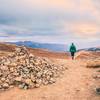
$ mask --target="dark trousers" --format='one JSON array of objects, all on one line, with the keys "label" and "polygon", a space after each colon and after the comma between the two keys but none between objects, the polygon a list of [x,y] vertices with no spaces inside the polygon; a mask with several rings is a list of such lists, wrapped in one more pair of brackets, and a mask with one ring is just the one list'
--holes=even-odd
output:
[{"label": "dark trousers", "polygon": [[72,60],[74,59],[75,52],[71,52]]}]

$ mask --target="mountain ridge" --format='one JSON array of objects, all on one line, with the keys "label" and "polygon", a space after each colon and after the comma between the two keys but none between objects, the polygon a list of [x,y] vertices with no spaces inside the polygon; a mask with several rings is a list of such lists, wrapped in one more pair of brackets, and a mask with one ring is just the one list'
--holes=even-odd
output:
[{"label": "mountain ridge", "polygon": [[59,52],[63,51],[64,51],[64,52],[68,50],[68,49],[67,45],[62,44],[58,44],[46,43],[41,43],[30,41],[20,41],[16,42],[8,42],[6,43],[15,44],[19,46],[25,46],[29,47],[34,48],[46,49],[52,51],[59,51],[57,52],[61,51]]}]

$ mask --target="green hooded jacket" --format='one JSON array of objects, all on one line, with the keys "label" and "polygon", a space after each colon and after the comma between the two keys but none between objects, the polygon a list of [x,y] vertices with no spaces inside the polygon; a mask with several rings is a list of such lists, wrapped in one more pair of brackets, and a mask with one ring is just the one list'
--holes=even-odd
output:
[{"label": "green hooded jacket", "polygon": [[71,47],[70,45],[70,50],[68,51],[72,52],[76,52],[76,48],[74,44],[72,43]]}]

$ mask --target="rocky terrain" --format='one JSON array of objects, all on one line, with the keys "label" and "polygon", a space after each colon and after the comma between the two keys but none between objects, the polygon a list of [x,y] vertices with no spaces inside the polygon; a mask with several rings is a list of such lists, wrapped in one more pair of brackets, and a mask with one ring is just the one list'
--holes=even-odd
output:
[{"label": "rocky terrain", "polygon": [[20,87],[18,88],[26,89],[30,88],[39,87],[42,85],[44,85],[51,84],[56,82],[56,79],[60,74],[62,70],[61,71],[61,67],[59,67],[51,62],[49,59],[41,57],[34,56],[33,54],[29,53],[29,51],[24,47],[18,47],[20,48],[16,48],[16,51],[12,53],[7,56],[1,57],[0,60],[0,89],[3,90],[16,86]]},{"label": "rocky terrain", "polygon": [[96,93],[100,95],[100,57],[95,58],[97,59],[92,60],[88,60],[86,66],[88,68],[94,69],[94,72],[92,76],[95,81],[96,87],[95,89]]},{"label": "rocky terrain", "polygon": [[[75,60],[71,60],[71,58],[68,53],[51,52],[46,50],[27,48],[21,48],[15,45],[4,44],[0,44],[0,89],[0,100],[51,100],[100,100],[100,52],[81,51],[76,53],[75,56]],[[2,90],[6,90],[7,91],[2,91]]]}]

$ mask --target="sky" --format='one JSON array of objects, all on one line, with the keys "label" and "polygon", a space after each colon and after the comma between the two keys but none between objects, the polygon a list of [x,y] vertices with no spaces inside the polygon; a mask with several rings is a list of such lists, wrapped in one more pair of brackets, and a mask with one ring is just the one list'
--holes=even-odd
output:
[{"label": "sky", "polygon": [[100,46],[100,0],[0,0],[0,41],[3,42],[23,41],[31,41],[43,43],[50,43],[69,44],[73,42],[80,48],[98,46]]}]

